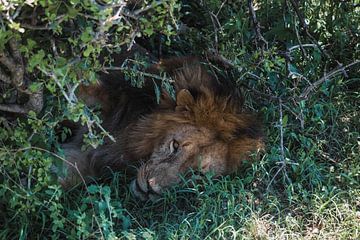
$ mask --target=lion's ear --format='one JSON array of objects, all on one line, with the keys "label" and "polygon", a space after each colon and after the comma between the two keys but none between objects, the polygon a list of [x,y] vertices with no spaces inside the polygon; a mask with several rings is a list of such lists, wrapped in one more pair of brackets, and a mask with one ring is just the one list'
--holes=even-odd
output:
[{"label": "lion's ear", "polygon": [[182,89],[177,93],[176,100],[176,108],[177,110],[184,109],[184,107],[187,111],[189,108],[189,106],[193,105],[195,102],[194,98],[190,92],[190,91],[186,89]]}]

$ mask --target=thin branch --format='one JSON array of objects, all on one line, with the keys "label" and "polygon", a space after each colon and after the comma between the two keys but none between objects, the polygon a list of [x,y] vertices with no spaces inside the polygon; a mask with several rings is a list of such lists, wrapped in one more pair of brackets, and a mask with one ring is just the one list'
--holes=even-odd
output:
[{"label": "thin branch", "polygon": [[[154,78],[152,79],[164,80],[164,77],[157,75],[145,72],[139,71],[140,70],[135,70],[124,67],[104,67],[103,70],[106,71],[132,71],[139,74],[140,75],[147,77]],[[169,82],[173,82],[173,80],[171,79],[169,79]]]},{"label": "thin branch", "polygon": [[50,73],[46,71],[41,68],[38,67],[39,70],[44,74],[49,77],[53,79],[57,85],[59,87],[62,94],[70,105],[73,105],[76,101],[78,99],[74,98],[76,99],[71,99],[67,93],[65,91],[56,75],[54,73]]},{"label": "thin branch", "polygon": [[219,52],[214,49],[209,49],[206,53],[207,58],[215,62],[221,63],[224,67],[228,68],[232,68],[237,69],[240,73],[243,69],[242,68],[237,66],[230,60],[221,55]]},{"label": "thin branch", "polygon": [[[297,27],[295,23],[295,26],[294,26],[297,39],[299,43],[298,47],[299,46],[300,47],[303,59],[307,58],[306,57],[306,52],[304,48],[304,46],[301,41],[300,35]],[[291,52],[290,48],[289,51]]]},{"label": "thin branch", "polygon": [[300,45],[296,45],[289,48],[288,51],[291,52],[296,49],[299,48],[311,47],[315,48],[318,46],[315,44],[300,44],[302,45],[298,44]]},{"label": "thin branch", "polygon": [[38,26],[25,23],[22,23],[21,26],[22,27],[26,29],[33,30],[51,30],[52,28],[47,25],[49,24],[44,25],[40,25]]},{"label": "thin branch", "polygon": [[287,174],[286,169],[286,163],[284,147],[284,139],[283,120],[283,108],[282,100],[283,99],[279,98],[279,120],[280,138],[280,163],[282,164],[269,183],[267,187],[267,192],[269,189],[274,180],[280,172],[282,169],[284,172],[284,174],[287,180],[290,182],[290,180]]},{"label": "thin branch", "polygon": [[285,165],[281,165],[280,167],[274,175],[270,181],[266,189],[266,191],[269,191],[269,189],[275,179],[279,174],[281,170],[285,167]]},{"label": "thin branch", "polygon": [[343,73],[346,69],[351,67],[355,65],[360,63],[360,59],[356,61],[351,63],[347,65],[333,70],[328,74],[326,74],[321,78],[306,88],[305,89],[300,95],[298,98],[300,100],[306,100],[309,96],[309,94],[313,92],[316,89],[324,82],[328,79],[329,79],[335,76]]},{"label": "thin branch", "polygon": [[65,20],[67,15],[64,14],[57,16],[54,23],[47,23],[44,25],[33,25],[26,23],[21,23],[21,27],[32,30],[51,30],[54,28],[50,26],[52,25],[55,26],[60,24]]},{"label": "thin branch", "polygon": [[137,28],[131,33],[130,38],[130,43],[128,49],[127,47],[127,51],[130,51],[135,43],[135,39],[138,32],[138,29]]},{"label": "thin branch", "polygon": [[285,159],[284,144],[284,139],[283,122],[283,116],[282,101],[280,97],[279,100],[279,119],[280,137],[280,150],[281,156],[280,154],[280,159],[284,166],[285,165],[286,165]]},{"label": "thin branch", "polygon": [[249,90],[253,92],[258,96],[262,97],[264,99],[271,101],[278,101],[279,99],[279,97],[274,95],[268,94],[261,92],[254,88],[249,87],[249,86],[244,85],[240,85],[242,86]]},{"label": "thin branch", "polygon": [[[76,95],[72,94],[75,90],[75,86],[71,89],[69,94],[66,93],[64,89],[56,75],[54,73],[50,73],[44,70],[45,69],[38,68],[39,70],[47,76],[51,77],[53,79],[60,89],[61,92],[67,101],[71,106],[75,104],[77,101]],[[111,141],[116,142],[115,138],[111,135],[103,128],[101,124],[96,121],[95,120],[95,125],[108,137],[109,137]],[[89,108],[88,110],[91,112],[91,111]],[[91,129],[88,130],[91,131]]]},{"label": "thin branch", "polygon": [[216,16],[218,16],[224,6],[227,1],[228,0],[224,0],[220,6],[216,14]]},{"label": "thin branch", "polygon": [[57,49],[55,40],[53,39],[55,38],[51,38],[50,40],[53,53],[56,58],[60,57],[59,56]]},{"label": "thin branch", "polygon": [[300,125],[301,129],[304,129],[304,117],[302,112],[301,112],[298,114],[294,112],[291,108],[286,105],[284,105],[282,106],[292,114],[296,117],[295,118],[299,120],[300,121]]},{"label": "thin branch", "polygon": [[255,29],[256,36],[255,43],[256,41],[256,45],[258,45],[258,41],[260,41],[261,50],[263,51],[265,47],[267,50],[268,46],[268,43],[262,35],[261,32],[261,28],[260,24],[257,19],[252,0],[248,0],[248,6],[250,13],[252,22]]},{"label": "thin branch", "polygon": [[158,1],[154,3],[146,6],[142,8],[135,11],[134,12],[133,14],[137,16],[138,15],[142,14],[142,13],[158,6],[164,3],[162,2],[164,1]]},{"label": "thin branch", "polygon": [[221,26],[218,19],[217,20],[217,16],[211,12],[209,12],[211,20],[213,25],[214,31],[214,43],[215,51],[218,51],[218,27],[216,25],[218,24],[221,28]]}]

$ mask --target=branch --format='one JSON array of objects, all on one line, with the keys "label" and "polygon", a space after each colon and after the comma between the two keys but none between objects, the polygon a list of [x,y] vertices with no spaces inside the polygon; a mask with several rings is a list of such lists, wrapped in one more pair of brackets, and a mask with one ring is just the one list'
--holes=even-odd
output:
[{"label": "branch", "polygon": [[[299,46],[300,47],[303,59],[307,58],[306,57],[306,52],[304,48],[304,46],[301,41],[300,35],[297,27],[295,23],[295,26],[294,26],[297,39],[299,43],[298,47]],[[289,51],[291,52],[290,48]]]},{"label": "branch", "polygon": [[[67,94],[56,75],[54,73],[50,73],[40,68],[38,68],[39,70],[47,76],[51,77],[55,82],[60,89],[60,90],[62,94],[70,105],[71,106],[72,106],[78,101],[75,94],[74,93],[75,90],[78,85],[75,85],[69,92],[71,93]],[[115,138],[111,135],[103,128],[101,124],[96,121],[92,122],[91,120],[88,120],[87,123],[88,124],[91,122],[91,125],[88,125],[88,128],[89,132],[92,132],[91,127],[93,123],[108,137],[109,137],[111,141],[116,142]],[[91,109],[87,108],[89,112],[92,112]]]},{"label": "branch", "polygon": [[317,45],[315,44],[298,44],[300,45],[296,45],[289,48],[288,51],[291,52],[296,49],[298,48],[313,47],[317,47]]},{"label": "branch", "polygon": [[6,67],[9,74],[5,74],[7,73],[0,68],[0,80],[6,83],[10,84],[14,86],[18,92],[28,95],[29,99],[25,104],[0,104],[0,111],[12,112],[13,113],[25,114],[30,111],[34,111],[37,113],[41,111],[43,106],[43,90],[41,87],[38,91],[34,92],[29,91],[25,85],[24,74],[25,70],[23,63],[22,57],[20,53],[18,44],[14,38],[11,38],[8,43],[11,56],[6,53],[8,52],[0,52],[0,63]]},{"label": "branch", "polygon": [[220,63],[225,67],[228,68],[232,68],[237,69],[240,73],[242,70],[242,68],[237,66],[230,60],[221,55],[216,49],[208,49],[210,50],[206,51],[206,57],[210,60],[215,62]]},{"label": "branch", "polygon": [[141,14],[142,13],[158,6],[164,3],[162,2],[164,1],[158,1],[154,3],[146,6],[142,8],[135,11],[134,12],[133,14],[136,16]]},{"label": "branch", "polygon": [[256,37],[255,41],[256,45],[258,45],[258,41],[260,41],[261,50],[263,51],[265,47],[267,50],[268,46],[268,43],[262,35],[260,30],[261,28],[260,24],[257,19],[255,11],[253,6],[253,2],[252,0],[248,0],[248,5],[252,22],[255,29]]},{"label": "branch", "polygon": [[309,96],[310,92],[311,93],[317,88],[324,82],[328,79],[329,79],[344,72],[346,69],[351,67],[355,65],[360,63],[360,59],[356,61],[351,63],[345,66],[341,67],[337,69],[332,70],[329,74],[326,74],[321,78],[309,86],[305,88],[305,89],[300,95],[298,98],[300,100],[306,100]]},{"label": "branch", "polygon": [[284,147],[284,139],[283,120],[283,116],[282,101],[280,97],[279,100],[279,120],[280,138],[280,163],[282,164],[281,166],[270,181],[267,187],[267,192],[269,189],[274,180],[280,172],[282,169],[284,172],[285,176],[290,183],[290,180],[287,174],[286,169],[286,163]]}]

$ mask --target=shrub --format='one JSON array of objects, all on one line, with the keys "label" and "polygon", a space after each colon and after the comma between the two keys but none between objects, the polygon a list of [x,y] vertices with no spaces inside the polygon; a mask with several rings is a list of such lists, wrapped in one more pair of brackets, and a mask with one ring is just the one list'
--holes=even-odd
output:
[{"label": "shrub", "polygon": [[[330,238],[355,239],[359,238],[359,152],[359,54],[360,14],[359,1],[320,0],[224,1],[213,0],[196,2],[183,0],[79,1],[29,1],[7,0],[0,5],[0,59],[12,54],[16,63],[8,67],[3,59],[0,64],[1,94],[0,99],[2,114],[0,118],[0,238],[102,238],[106,239],[127,238],[227,238]],[[110,183],[95,184],[65,192],[57,185],[54,166],[63,164],[64,158],[59,144],[72,134],[69,129],[59,127],[64,120],[70,120],[87,126],[89,130],[85,137],[85,145],[97,146],[112,135],[101,129],[101,121],[94,110],[87,107],[75,97],[78,84],[90,84],[96,81],[98,72],[112,65],[111,58],[100,59],[100,53],[118,53],[133,46],[135,41],[155,56],[196,55],[209,59],[211,70],[236,82],[243,91],[248,109],[258,109],[263,116],[267,134],[267,149],[261,161],[248,165],[236,176],[229,176],[215,180],[205,178],[202,185],[185,184],[186,188],[170,190],[159,203],[140,204],[129,195],[126,176],[116,172]],[[133,67],[124,69],[133,85],[141,87],[144,63],[141,59]],[[21,75],[24,69],[23,79],[14,77],[16,72]],[[23,56],[23,63],[16,57],[17,53]]]}]

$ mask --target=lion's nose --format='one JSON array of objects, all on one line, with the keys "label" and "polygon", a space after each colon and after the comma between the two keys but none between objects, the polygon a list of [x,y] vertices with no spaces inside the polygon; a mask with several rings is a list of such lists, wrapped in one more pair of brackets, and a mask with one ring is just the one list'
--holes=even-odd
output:
[{"label": "lion's nose", "polygon": [[151,186],[151,187],[155,185],[156,183],[155,178],[150,178],[148,181],[149,186]]}]

